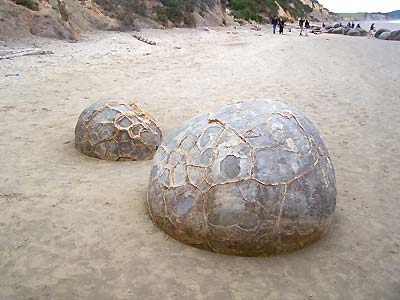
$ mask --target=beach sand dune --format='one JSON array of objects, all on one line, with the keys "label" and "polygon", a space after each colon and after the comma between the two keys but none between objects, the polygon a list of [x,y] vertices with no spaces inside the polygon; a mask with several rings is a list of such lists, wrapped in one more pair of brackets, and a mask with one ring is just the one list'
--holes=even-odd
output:
[{"label": "beach sand dune", "polygon": [[[135,39],[128,33],[103,32],[84,36],[81,42],[72,44],[44,39],[8,41],[10,47],[32,47],[32,43],[55,54],[0,61],[0,299],[361,299],[400,299],[400,175],[400,59],[400,43],[342,36],[325,35],[302,38],[295,33],[283,36],[243,29],[232,35],[233,28],[209,31],[176,29],[163,31],[145,30],[142,35],[157,42],[157,46],[148,45]],[[319,242],[303,250],[283,256],[264,258],[248,258],[224,256],[193,248],[171,239],[153,225],[146,213],[145,198],[151,162],[107,162],[83,156],[74,148],[74,127],[81,111],[90,104],[104,98],[136,99],[157,120],[165,135],[196,114],[209,111],[225,104],[248,99],[281,99],[309,116],[319,130],[329,150],[336,170],[338,194],[336,215],[330,233]]]}]

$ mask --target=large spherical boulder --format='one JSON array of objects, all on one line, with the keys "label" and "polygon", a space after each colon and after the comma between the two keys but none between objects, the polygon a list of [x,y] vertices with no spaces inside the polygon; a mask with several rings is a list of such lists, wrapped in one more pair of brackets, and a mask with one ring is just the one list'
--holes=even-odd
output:
[{"label": "large spherical boulder", "polygon": [[331,32],[334,34],[344,34],[344,32],[345,32],[343,27],[338,27],[340,28],[336,28]]},{"label": "large spherical boulder", "polygon": [[347,35],[347,33],[351,30],[353,29],[350,27],[345,27],[344,30],[344,34]]},{"label": "large spherical boulder", "polygon": [[348,37],[349,36],[367,36],[368,34],[368,32],[366,30],[362,29],[352,29],[347,32]]},{"label": "large spherical boulder", "polygon": [[148,209],[153,222],[174,238],[196,247],[227,254],[250,256],[277,254],[298,249],[317,240],[326,233],[334,214],[336,199],[335,175],[327,150],[316,129],[307,118],[282,102],[258,100],[228,105],[213,113],[201,115],[194,118],[168,136],[155,154],[149,182],[148,197]]},{"label": "large spherical boulder", "polygon": [[361,36],[361,34],[359,30],[355,29],[350,29],[347,33],[346,35],[351,36]]},{"label": "large spherical boulder", "polygon": [[386,29],[381,29],[377,30],[375,34],[375,38],[378,38],[382,33],[386,32],[390,32],[390,30]]},{"label": "large spherical boulder", "polygon": [[360,31],[360,36],[367,36],[368,35],[368,31],[364,29],[358,29],[359,33]]},{"label": "large spherical boulder", "polygon": [[378,39],[387,40],[388,40],[389,37],[391,33],[390,31],[386,32],[382,32],[378,37]]},{"label": "large spherical boulder", "polygon": [[161,131],[151,117],[136,103],[129,103],[117,100],[100,101],[86,108],[81,114],[75,128],[75,143],[78,150],[82,153],[89,156],[107,160],[144,160],[151,159],[161,142],[162,135]]},{"label": "large spherical boulder", "polygon": [[392,31],[388,37],[387,39],[390,40],[400,41],[400,30],[396,31]]}]

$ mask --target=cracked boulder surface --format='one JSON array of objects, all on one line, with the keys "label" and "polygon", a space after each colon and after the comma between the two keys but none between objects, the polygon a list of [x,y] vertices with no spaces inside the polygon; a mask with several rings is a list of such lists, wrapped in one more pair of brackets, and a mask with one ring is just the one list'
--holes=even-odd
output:
[{"label": "cracked boulder surface", "polygon": [[81,113],[75,128],[75,143],[78,151],[86,155],[106,160],[146,160],[151,159],[159,146],[162,138],[162,132],[151,117],[137,104],[133,102],[129,103],[118,100],[105,100],[94,103]]},{"label": "cracked boulder surface", "polygon": [[257,100],[224,106],[216,112],[202,115],[194,118],[168,136],[155,154],[150,177],[147,201],[150,216],[153,222],[171,236],[186,244],[224,254],[248,256],[273,255],[292,251],[303,247],[317,240],[326,233],[333,217],[336,201],[335,173],[328,152],[317,130],[308,119],[280,101]]}]

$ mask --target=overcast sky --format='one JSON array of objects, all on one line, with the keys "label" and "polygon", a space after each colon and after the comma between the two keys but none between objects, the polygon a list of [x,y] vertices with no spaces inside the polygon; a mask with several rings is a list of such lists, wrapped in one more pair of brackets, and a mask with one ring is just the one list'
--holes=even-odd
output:
[{"label": "overcast sky", "polygon": [[400,0],[318,0],[322,5],[331,11],[339,13],[342,12],[387,12],[396,10],[400,10]]}]

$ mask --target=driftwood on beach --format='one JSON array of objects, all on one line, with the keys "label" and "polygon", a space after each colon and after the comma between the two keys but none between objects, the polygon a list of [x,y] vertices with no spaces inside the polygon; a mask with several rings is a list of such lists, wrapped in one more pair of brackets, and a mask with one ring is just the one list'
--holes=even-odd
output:
[{"label": "driftwood on beach", "polygon": [[137,39],[142,42],[146,43],[150,45],[156,45],[156,42],[154,41],[152,41],[143,37],[139,35],[133,34],[133,37]]},{"label": "driftwood on beach", "polygon": [[43,50],[39,48],[29,48],[27,49],[14,49],[4,50],[0,50],[0,60],[3,59],[7,59],[24,56],[41,55],[43,55],[52,54],[53,52],[47,50]]}]

